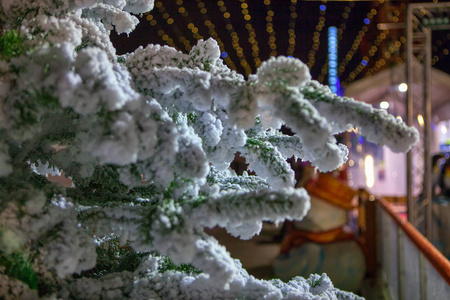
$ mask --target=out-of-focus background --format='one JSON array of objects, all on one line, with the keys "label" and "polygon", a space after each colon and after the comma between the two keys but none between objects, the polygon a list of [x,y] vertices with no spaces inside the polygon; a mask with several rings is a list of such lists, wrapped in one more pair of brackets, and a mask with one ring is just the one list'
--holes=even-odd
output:
[{"label": "out-of-focus background", "polygon": [[[319,174],[307,163],[291,158],[290,162],[296,172],[297,187],[306,187],[311,196],[312,209],[304,221],[279,224],[265,224],[261,235],[249,241],[240,241],[218,228],[207,230],[224,244],[235,258],[239,258],[252,275],[261,278],[280,278],[287,280],[298,275],[307,276],[311,273],[327,272],[337,287],[356,292],[370,299],[450,299],[450,126],[450,27],[449,20],[450,4],[446,1],[378,1],[252,0],[181,0],[156,1],[154,11],[141,16],[141,22],[131,35],[111,35],[120,55],[151,43],[168,45],[186,53],[201,39],[213,38],[218,42],[224,62],[232,69],[246,76],[256,72],[261,63],[272,56],[284,55],[301,59],[310,68],[313,79],[328,85],[337,94],[351,97],[385,110],[420,130],[421,140],[408,155],[394,153],[388,149],[369,142],[355,129],[337,137],[350,148],[349,161],[340,169],[328,174]],[[239,174],[246,170],[245,159],[237,154],[232,166]],[[291,134],[288,128],[282,129]]]}]

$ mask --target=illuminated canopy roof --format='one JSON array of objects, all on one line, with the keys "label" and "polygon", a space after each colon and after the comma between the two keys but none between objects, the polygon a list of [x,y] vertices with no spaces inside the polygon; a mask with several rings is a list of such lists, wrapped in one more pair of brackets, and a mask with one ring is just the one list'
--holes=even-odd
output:
[{"label": "illuminated canopy roof", "polygon": [[[405,119],[406,113],[406,93],[399,91],[399,85],[405,81],[405,64],[400,64],[392,68],[383,70],[372,76],[356,81],[348,86],[345,91],[345,95],[371,104],[377,107],[381,101],[385,101],[389,102],[389,112],[401,117]],[[433,115],[438,117],[440,121],[450,119],[450,75],[432,67],[431,74],[431,99]],[[423,93],[422,87],[423,65],[415,60],[413,65],[414,81],[413,91],[416,99],[415,108],[420,110],[422,106],[423,97],[420,97]]]},{"label": "illuminated canopy roof", "polygon": [[[327,28],[334,25],[338,30],[338,74],[344,87],[355,80],[374,74],[392,64],[402,64],[404,57],[404,13],[407,2],[433,2],[433,0],[411,1],[354,1],[278,0],[180,0],[164,1],[156,0],[154,10],[143,16],[137,29],[128,39],[125,35],[112,37],[121,52],[130,52],[140,45],[151,43],[170,45],[186,53],[200,39],[212,37],[218,41],[226,64],[241,73],[247,75],[255,72],[260,63],[275,55],[292,55],[307,63],[314,79],[327,83]],[[433,52],[432,57],[434,67],[449,72],[450,68],[450,33],[436,30],[433,34]]]}]

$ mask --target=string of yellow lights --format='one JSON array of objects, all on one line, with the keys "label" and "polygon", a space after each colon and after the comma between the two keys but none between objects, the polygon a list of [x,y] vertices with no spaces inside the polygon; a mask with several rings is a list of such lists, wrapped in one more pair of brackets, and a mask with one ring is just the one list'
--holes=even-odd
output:
[{"label": "string of yellow lights", "polygon": [[[384,54],[384,58],[379,59],[372,68],[370,68],[365,72],[365,76],[371,76],[375,73],[379,71],[381,67],[385,65],[387,61],[386,60],[390,59],[394,53],[399,52],[401,47],[406,41],[405,37],[401,37],[399,41],[395,41],[393,44],[389,46],[387,51]],[[365,67],[360,65],[353,71],[355,74],[350,73],[349,79],[347,83],[352,82],[359,74]],[[395,62],[398,64],[402,63],[404,59],[404,54],[396,55]],[[382,33],[378,36],[376,41],[380,41],[385,38],[386,35]],[[368,62],[369,57],[364,57],[363,60],[367,59]],[[374,54],[378,51],[376,49],[373,54]],[[371,56],[373,56],[371,52]]]},{"label": "string of yellow lights", "polygon": [[224,1],[220,0],[221,1],[217,1],[217,6],[218,4],[220,10],[223,14],[226,24],[227,22],[226,28],[230,34],[232,38],[232,45],[240,61],[241,66],[243,67],[245,72],[246,76],[252,74],[252,70],[245,56],[243,49],[240,45],[239,43],[239,39],[238,35],[234,29],[230,19],[231,15],[227,10],[226,5],[225,7]]},{"label": "string of yellow lights", "polygon": [[[370,60],[370,57],[373,57],[378,51],[379,47],[377,47],[381,42],[381,41],[385,39],[388,33],[388,30],[384,30],[386,31],[381,33],[375,38],[374,44],[369,51],[369,56],[364,56],[362,60],[355,69],[350,72],[348,77],[345,81],[345,85],[353,81],[360,74],[362,70],[366,67]],[[391,53],[392,53],[400,48],[401,44],[398,40],[394,46],[389,47],[389,50],[384,53],[384,57],[387,59],[391,58]],[[379,64],[378,70],[382,65]],[[366,73],[370,71],[368,70],[367,69]]]},{"label": "string of yellow lights", "polygon": [[351,60],[358,49],[360,45],[360,43],[363,37],[367,31],[368,30],[367,26],[363,26],[363,27],[358,33],[352,45],[350,50],[347,53],[344,58],[339,64],[338,71],[338,75],[340,76],[345,71],[346,67]]},{"label": "string of yellow lights", "polygon": [[[184,45],[186,51],[190,51],[192,47],[188,39],[185,38],[182,31],[179,28],[174,22],[174,20],[167,11],[165,7],[163,5],[162,1],[156,1],[155,6],[158,10],[159,15],[163,18],[174,32],[178,41]],[[168,43],[171,47],[173,43],[173,39],[168,36],[168,34],[164,33],[162,37],[164,41]],[[152,14],[148,14],[147,18],[151,15],[153,19],[156,23],[156,19]],[[158,32],[162,32],[164,31],[161,27],[158,31]],[[170,44],[169,41],[170,38],[172,41]]]},{"label": "string of yellow lights", "polygon": [[383,58],[382,58],[378,60],[373,67],[369,68],[366,73],[366,76],[370,76],[377,72],[386,64],[386,60]]},{"label": "string of yellow lights", "polygon": [[[400,37],[400,39],[394,42],[388,47],[387,51],[383,54],[383,58],[379,59],[374,65],[374,66],[366,70],[365,76],[370,76],[379,71],[386,63],[392,56],[395,52],[396,53],[400,52],[401,47],[406,41],[405,37]],[[360,63],[355,69],[355,70],[351,72],[345,84],[346,85],[354,80],[364,68],[364,64]],[[387,29],[386,31],[378,35],[374,43],[375,44],[379,45],[382,40],[386,38],[387,34],[389,33]],[[403,62],[404,58],[404,54],[396,55],[395,63],[399,64]],[[377,52],[379,48],[374,45],[369,52],[369,56],[374,56]],[[366,56],[363,58],[363,62],[366,61],[366,65],[370,58]]]},{"label": "string of yellow lights", "polygon": [[[404,36],[390,44],[377,62],[371,68],[367,68],[368,64],[380,50],[381,42],[387,38],[388,30],[384,30],[372,42],[367,54],[342,83],[343,88],[353,81],[364,71],[364,76],[370,76],[381,69],[394,57],[396,63],[400,63],[405,59],[397,53],[405,40]],[[189,40],[183,35],[187,30],[180,30],[161,0],[156,0],[155,6],[159,19],[150,13],[146,14],[146,18],[150,25],[156,28],[158,36],[169,46],[180,49],[175,43],[179,42],[188,52],[192,47]],[[363,24],[350,49],[338,66],[338,74],[341,75],[345,72],[346,68],[357,52],[372,20],[378,13],[377,9],[379,2],[374,1],[374,7],[368,12]],[[226,21],[226,27],[232,37],[233,47],[247,76],[253,72],[239,43],[239,37],[231,22],[230,14],[223,1],[216,1]],[[250,1],[239,0],[242,13],[249,36],[248,40],[252,49],[253,62],[257,68],[261,63],[259,45],[256,39],[256,33],[249,10]],[[201,0],[195,0],[204,20],[204,24],[208,29],[209,33],[218,43],[222,53],[222,57],[230,68],[236,70],[236,66],[225,50],[225,45],[220,39],[215,29],[216,27],[207,14],[205,3]],[[320,46],[320,36],[325,24],[326,5],[321,5],[321,14],[314,33],[313,44],[308,56],[308,65],[311,69],[316,63],[315,55]],[[268,45],[271,49],[270,56],[277,55],[277,49],[275,32],[273,20],[274,15],[272,0],[263,0],[267,10],[266,19],[266,30],[269,35]],[[288,31],[289,41],[287,55],[295,54],[296,38],[295,29],[297,16],[297,6],[298,0],[290,0],[289,9],[290,15]],[[176,0],[178,11],[187,21],[187,27],[194,38],[198,40],[203,38],[199,31],[199,27],[195,24],[186,8],[187,1]],[[347,27],[347,22],[352,10],[355,6],[354,2],[349,2],[342,13],[342,20],[338,30],[338,40],[342,40],[343,34]],[[433,46],[432,65],[436,65],[444,56],[449,55],[449,49],[445,48],[437,54],[438,49],[442,49],[442,41],[438,40]],[[328,72],[328,58],[321,68],[321,72],[317,78],[320,83],[325,80]],[[394,10],[393,22],[398,22],[399,12]],[[167,30],[167,24],[175,37],[171,37]],[[328,2],[324,0],[321,2],[325,4]]]},{"label": "string of yellow lights", "polygon": [[[374,42],[374,44],[369,51],[369,56],[372,57],[378,52],[380,43],[388,36],[385,32],[381,32],[377,37]],[[375,62],[374,66],[366,70],[365,75],[366,76],[370,76],[374,73],[379,71],[381,67],[385,65],[386,62],[384,58],[380,58],[379,60]],[[401,39],[402,43],[406,42],[406,40],[403,36]],[[397,48],[399,49],[401,45],[400,43],[400,45],[396,43]],[[401,62],[403,59],[400,57],[397,58],[401,60],[396,62]],[[356,75],[352,76],[350,76],[353,77],[352,81],[356,77],[357,73]],[[390,31],[386,31],[387,33]],[[366,58],[368,57],[364,57],[364,59]],[[367,62],[369,61],[368,59]]]},{"label": "string of yellow lights", "polygon": [[250,43],[252,50],[253,61],[254,61],[256,67],[259,67],[261,63],[261,60],[259,56],[259,48],[258,43],[256,37],[256,33],[253,27],[251,20],[252,19],[250,13],[249,15],[248,3],[244,0],[240,0],[241,4],[242,13],[246,24],[245,23],[245,28],[247,29],[249,36],[248,42]]},{"label": "string of yellow lights", "polygon": [[[374,66],[366,70],[365,76],[370,76],[377,72],[386,64],[386,60],[383,58],[376,62]],[[401,37],[399,41],[394,42],[393,46],[389,47],[387,52],[384,55],[385,58],[391,57],[388,55],[393,53],[400,49],[400,48],[406,41],[405,37]],[[431,61],[432,65],[435,65],[443,57],[449,55],[449,49],[445,48],[438,54],[434,54]],[[434,46],[433,45],[432,49],[435,53],[443,44],[442,40],[438,40]],[[400,56],[396,57],[396,63],[402,63],[404,60],[404,53]]]},{"label": "string of yellow lights", "polygon": [[[180,38],[179,36],[179,41],[185,45],[186,49],[187,50],[192,48],[192,47],[190,43],[189,39],[187,39],[183,36],[181,36]],[[189,18],[189,15],[187,11],[182,7],[178,9],[178,12],[185,18]],[[181,0],[177,0],[177,5],[182,5],[183,3],[183,1]],[[190,21],[189,23],[191,23]]]},{"label": "string of yellow lights", "polygon": [[[188,26],[187,24],[188,29],[192,32],[193,37],[197,40],[203,39],[203,37],[204,36],[200,35],[198,27],[196,26],[190,17],[189,13],[185,8],[183,5],[183,0],[177,0],[176,3],[179,7],[178,8],[178,13],[182,15],[188,22]],[[199,8],[201,8],[200,6],[199,4]]]},{"label": "string of yellow lights", "polygon": [[[437,54],[433,55],[431,62],[433,66],[434,65],[441,59],[445,56],[448,56],[449,54],[449,50],[448,48],[444,48],[438,56]],[[448,36],[450,36],[450,35],[447,35],[447,37],[444,41],[444,42],[441,40],[437,40],[435,45],[432,47],[432,51],[435,52],[439,51],[438,50],[438,47],[442,47],[444,45],[448,45]]]},{"label": "string of yellow lights", "polygon": [[[345,71],[346,67],[351,60],[352,60],[354,55],[359,48],[361,42],[363,38],[368,30],[368,26],[373,18],[377,13],[377,11],[374,7],[370,12],[368,12],[366,17],[364,20],[365,25],[363,25],[361,29],[358,33],[352,45],[350,50],[347,53],[344,58],[339,64],[338,70],[338,74],[339,76]],[[377,3],[379,2],[374,2]]]},{"label": "string of yellow lights", "polygon": [[355,6],[354,2],[350,2],[349,4],[344,7],[344,11],[342,14],[342,22],[339,29],[338,30],[338,39],[339,41],[343,39],[343,33],[346,29],[347,27],[347,23],[349,19],[352,10]]},{"label": "string of yellow lights", "polygon": [[318,81],[321,83],[323,83],[324,80],[326,75],[327,75],[328,71],[328,65],[329,61],[327,56],[326,62],[323,65],[321,69],[321,72],[318,77],[317,80]]},{"label": "string of yellow lights", "polygon": [[148,13],[146,17],[147,21],[149,21],[150,25],[157,28],[157,33],[158,35],[166,44],[179,50],[179,48],[175,45],[173,40],[162,28],[158,23],[152,14]]},{"label": "string of yellow lights", "polygon": [[272,9],[270,0],[264,0],[264,5],[265,3],[267,13],[266,14],[266,31],[269,35],[269,37],[268,44],[271,50],[270,55],[271,56],[277,56],[276,34],[273,24],[274,11]]},{"label": "string of yellow lights", "polygon": [[445,48],[440,54],[439,56],[435,55],[434,57],[433,55],[432,61],[432,65],[434,65],[444,56],[448,56],[449,54],[449,49]]},{"label": "string of yellow lights", "polygon": [[295,32],[296,22],[298,15],[296,9],[297,11],[297,0],[291,0],[289,8],[290,12],[289,28],[288,33],[289,41],[289,45],[287,51],[287,55],[289,56],[293,56],[295,51],[296,43],[296,36]]},{"label": "string of yellow lights", "polygon": [[[352,9],[353,6],[354,8],[354,3],[350,1],[350,4],[345,6],[344,8],[344,12],[342,14],[343,19],[337,31],[338,35],[338,41],[341,41],[343,38],[343,34],[347,27],[347,22]],[[322,67],[321,72],[319,75],[317,80],[321,83],[325,80],[326,76],[328,73],[328,56],[327,59],[325,63]]]},{"label": "string of yellow lights", "polygon": [[[345,80],[346,84],[347,84],[351,83],[361,72],[365,67],[365,66],[361,61],[356,68],[352,71],[346,81]],[[365,59],[368,57],[366,56],[363,58]]]},{"label": "string of yellow lights", "polygon": [[[200,11],[204,20],[204,24],[208,29],[210,36],[216,40],[222,53],[222,57],[227,65],[233,70],[237,70],[236,66],[232,60],[227,54],[225,46],[223,42],[220,38],[215,30],[216,25],[212,22],[207,10],[203,1],[199,0],[196,0],[198,7],[201,7]],[[181,2],[180,7],[183,2],[182,0],[178,0],[177,3]],[[187,10],[183,7],[184,12],[182,13],[187,13]]]},{"label": "string of yellow lights", "polygon": [[[326,6],[324,5],[319,6],[320,11],[320,15],[318,23],[316,26],[316,29],[313,35],[313,44],[311,49],[308,54],[308,60],[307,65],[311,70],[314,65],[315,65],[316,61],[315,57],[316,53],[316,52],[319,48],[320,44],[320,38],[321,32],[324,26],[325,26],[325,22],[326,20],[324,16],[326,15]],[[326,4],[327,0],[323,0],[322,3]]]},{"label": "string of yellow lights", "polygon": [[[365,72],[365,76],[371,76],[377,72],[384,66],[385,66],[387,62],[388,61],[383,58],[382,58],[375,62],[374,66],[370,68]],[[401,64],[404,60],[403,54],[402,56],[398,56],[396,59],[396,63]]]}]

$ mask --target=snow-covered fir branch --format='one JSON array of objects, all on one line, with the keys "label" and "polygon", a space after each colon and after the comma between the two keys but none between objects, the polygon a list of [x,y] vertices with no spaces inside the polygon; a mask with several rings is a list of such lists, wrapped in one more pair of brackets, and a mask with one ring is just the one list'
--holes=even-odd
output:
[{"label": "snow-covered fir branch", "polygon": [[395,152],[404,152],[409,150],[419,139],[418,130],[408,127],[403,121],[389,114],[384,109],[374,109],[371,105],[346,97],[340,97],[332,93],[329,88],[315,81],[311,81],[308,85],[300,88],[300,92],[306,96],[311,102],[329,121],[333,129],[333,133],[339,133],[352,128],[357,128],[361,130],[361,134],[365,136],[369,141],[387,146]]},{"label": "snow-covered fir branch", "polygon": [[[311,275],[309,279],[295,278],[289,282],[258,280],[248,274],[215,239],[204,233],[204,227],[222,226],[234,235],[246,239],[260,232],[262,221],[301,220],[310,207],[307,191],[294,188],[294,174],[286,160],[293,155],[310,162],[322,171],[334,170],[347,160],[348,149],[336,142],[334,134],[357,126],[372,142],[389,145],[394,151],[406,151],[418,140],[418,132],[393,117],[360,102],[330,94],[328,88],[312,80],[306,65],[297,59],[283,57],[271,58],[247,79],[227,67],[220,58],[220,49],[213,39],[201,40],[187,54],[167,46],[147,45],[119,57],[109,37],[111,31],[128,34],[137,26],[138,19],[134,14],[142,14],[153,9],[154,0],[1,0],[0,5],[0,219],[0,298],[146,299],[359,299],[356,295],[335,289],[326,275]],[[256,175],[238,175],[228,169],[237,151],[243,155]],[[70,188],[48,182],[46,174],[65,174],[72,182]],[[284,123],[297,134],[286,136],[277,131]]]}]

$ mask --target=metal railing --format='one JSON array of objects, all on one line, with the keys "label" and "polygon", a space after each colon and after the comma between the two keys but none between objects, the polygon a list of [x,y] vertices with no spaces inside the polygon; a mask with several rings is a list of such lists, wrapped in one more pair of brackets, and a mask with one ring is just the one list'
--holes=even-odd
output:
[{"label": "metal railing", "polygon": [[395,300],[412,300],[416,299],[425,300],[450,300],[450,262],[416,229],[407,221],[402,219],[398,214],[394,212],[388,203],[372,196],[364,202],[366,224],[365,233],[368,258],[368,271],[377,277],[384,291],[385,298]]}]

